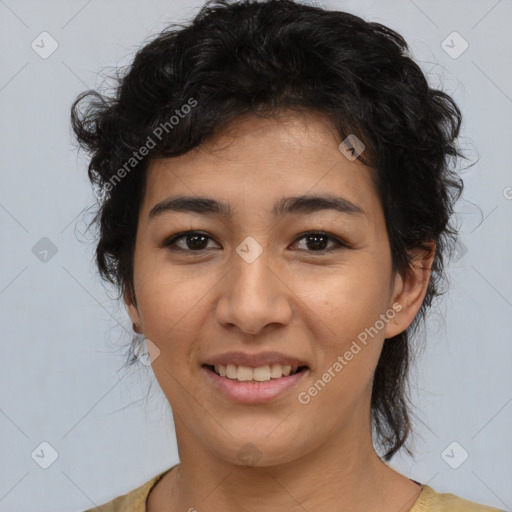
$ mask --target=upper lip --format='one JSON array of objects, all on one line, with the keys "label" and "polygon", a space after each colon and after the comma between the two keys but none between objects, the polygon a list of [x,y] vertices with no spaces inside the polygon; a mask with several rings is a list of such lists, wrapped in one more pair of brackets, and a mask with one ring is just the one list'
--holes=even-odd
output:
[{"label": "upper lip", "polygon": [[225,365],[232,364],[238,366],[242,366],[255,368],[267,365],[278,364],[285,366],[288,365],[294,368],[308,365],[303,360],[281,353],[273,351],[268,351],[254,354],[238,351],[233,351],[209,357],[207,361],[203,364],[214,366],[220,364]]}]

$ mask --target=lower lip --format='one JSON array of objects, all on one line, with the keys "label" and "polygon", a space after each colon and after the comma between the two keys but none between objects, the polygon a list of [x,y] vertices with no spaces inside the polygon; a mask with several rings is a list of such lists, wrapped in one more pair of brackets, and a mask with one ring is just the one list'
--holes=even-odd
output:
[{"label": "lower lip", "polygon": [[282,396],[298,385],[309,371],[309,369],[303,370],[293,375],[276,379],[271,379],[270,381],[258,382],[251,381],[247,382],[243,382],[222,377],[207,367],[203,366],[202,370],[214,387],[230,399],[238,403],[251,404],[266,403]]}]

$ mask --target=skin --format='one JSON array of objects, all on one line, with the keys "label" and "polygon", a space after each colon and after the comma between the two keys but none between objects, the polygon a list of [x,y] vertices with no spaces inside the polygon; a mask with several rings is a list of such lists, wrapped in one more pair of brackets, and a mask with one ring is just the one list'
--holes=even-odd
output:
[{"label": "skin", "polygon": [[[372,379],[384,341],[408,328],[418,311],[426,292],[433,255],[419,249],[411,255],[417,263],[405,279],[392,273],[390,248],[381,204],[367,169],[359,160],[350,161],[337,149],[341,139],[320,114],[288,114],[275,119],[240,118],[207,143],[181,157],[151,161],[147,174],[147,186],[140,212],[134,259],[134,288],[137,306],[131,303],[127,292],[124,299],[132,322],[161,352],[152,364],[157,379],[172,408],[181,464],[162,478],[147,498],[148,512],[183,510],[234,511],[384,511],[402,512],[410,509],[421,491],[419,486],[384,463],[375,452],[371,441],[370,406]],[[306,361],[310,369],[298,388],[269,403],[252,405],[234,403],[210,386],[200,367],[210,356],[237,349],[252,353],[275,349]],[[328,210],[273,218],[271,208],[280,197],[305,194],[340,195],[362,208],[366,215],[350,215]],[[297,401],[298,392],[307,390],[350,346],[353,340],[399,302],[401,309],[307,406]],[[207,213],[167,212],[149,220],[150,209],[169,196],[178,194],[209,197],[231,204],[232,218],[219,218]],[[188,230],[198,230],[208,235],[207,248],[198,251],[182,237],[176,251],[162,245],[173,235]],[[302,234],[310,230],[324,231],[350,245],[329,252],[337,243],[329,241],[322,252]],[[234,249],[248,236],[255,238],[264,252],[249,265]],[[236,456],[248,442],[255,446],[260,458],[254,466]]]}]

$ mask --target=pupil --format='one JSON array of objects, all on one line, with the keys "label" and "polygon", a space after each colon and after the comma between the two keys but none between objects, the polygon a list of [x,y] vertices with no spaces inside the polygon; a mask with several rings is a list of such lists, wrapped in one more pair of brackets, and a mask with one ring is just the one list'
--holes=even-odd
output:
[{"label": "pupil", "polygon": [[[327,239],[326,235],[320,234],[311,234],[313,235],[308,235],[307,240],[308,248],[312,249],[310,242],[312,239],[316,241],[313,242],[313,248],[318,249],[325,249],[325,243]],[[324,240],[322,242],[318,242],[319,238]]]},{"label": "pupil", "polygon": [[[207,244],[205,242],[207,238],[205,235],[199,234],[193,234],[187,236],[187,246],[191,249],[204,249]],[[198,243],[197,244],[198,239],[202,239],[201,238],[203,239]],[[189,242],[192,240],[191,244]]]}]

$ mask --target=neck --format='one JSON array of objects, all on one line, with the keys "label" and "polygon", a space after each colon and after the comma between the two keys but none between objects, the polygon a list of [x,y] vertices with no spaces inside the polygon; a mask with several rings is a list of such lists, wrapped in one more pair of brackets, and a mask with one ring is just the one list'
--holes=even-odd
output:
[{"label": "neck", "polygon": [[[190,439],[178,444],[180,449],[180,465],[163,478],[161,487],[149,496],[147,507],[148,512],[168,512],[172,510],[208,510],[212,512],[258,511],[281,512],[284,508],[291,512],[308,510],[343,511],[359,512],[397,510],[408,511],[418,496],[420,489],[415,483],[395,471],[382,461],[374,451],[369,433],[363,434],[357,431],[332,437],[338,441],[328,443],[293,461],[263,466],[244,466],[230,462],[217,456],[203,446],[199,449]],[[183,441],[186,430],[178,421],[176,425],[177,438]]]}]

